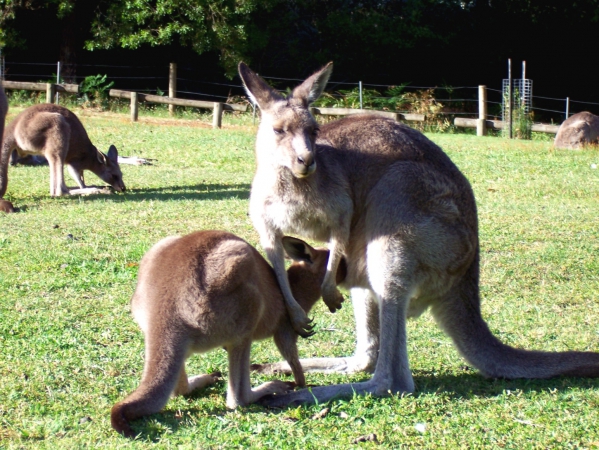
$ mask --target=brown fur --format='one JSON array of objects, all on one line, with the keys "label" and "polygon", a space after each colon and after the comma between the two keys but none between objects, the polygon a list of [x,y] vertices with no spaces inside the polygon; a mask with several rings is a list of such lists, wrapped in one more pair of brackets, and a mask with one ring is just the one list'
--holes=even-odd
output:
[{"label": "brown fur", "polygon": [[[468,181],[443,151],[418,131],[391,120],[369,115],[354,115],[319,127],[307,108],[322,92],[332,68],[331,63],[307,79],[286,98],[271,88],[242,62],[238,68],[244,85],[261,109],[262,117],[256,144],[257,169],[252,185],[250,201],[250,215],[277,276],[295,329],[300,334],[310,334],[309,319],[295,303],[284,274],[281,239],[284,234],[290,233],[329,243],[330,259],[322,288],[324,300],[332,311],[340,307],[342,299],[333,282],[337,263],[343,255],[347,258],[348,274],[344,286],[351,289],[356,322],[357,345],[355,356],[344,358],[322,358],[302,360],[304,370],[339,372],[374,371],[373,379],[360,383],[314,388],[310,392],[300,391],[273,398],[272,405],[329,400],[334,397],[368,393],[384,395],[390,392],[413,392],[414,384],[409,365],[407,349],[406,318],[417,316],[429,308],[441,328],[450,336],[465,359],[487,376],[513,378],[545,378],[563,375],[599,377],[599,354],[588,352],[550,353],[515,349],[499,342],[491,333],[480,312],[479,281],[479,248],[476,203]],[[285,369],[285,364],[271,366],[278,370]]]},{"label": "brown fur", "polygon": [[7,213],[11,213],[15,212],[13,204],[9,201],[2,199],[0,199],[0,211]]},{"label": "brown fur", "polygon": [[[145,336],[146,353],[144,370],[140,386],[124,400],[114,406],[111,413],[112,428],[127,436],[135,436],[128,421],[161,411],[170,395],[189,394],[192,390],[214,383],[216,379],[210,375],[200,375],[188,379],[184,367],[185,359],[193,353],[201,353],[224,346],[229,356],[229,373],[227,407],[232,408],[251,403],[268,394],[286,392],[290,386],[279,381],[273,381],[252,389],[249,375],[251,342],[273,336],[278,349],[291,366],[297,385],[304,386],[305,380],[297,352],[297,336],[289,323],[282,296],[272,269],[256,249],[237,236],[221,231],[203,231],[180,237],[169,237],[156,244],[143,258],[140,265],[137,287],[131,302],[132,311]],[[309,311],[320,296],[320,287],[326,267],[328,251],[314,249],[298,239],[286,238],[284,244],[288,255],[296,260],[287,271],[294,294],[305,311]],[[344,275],[344,265],[339,272],[340,282]]]},{"label": "brown fur", "polygon": [[[0,142],[2,142],[2,138],[4,130],[5,123],[5,119],[8,109],[8,103],[3,87],[0,82]],[[0,199],[0,211],[7,213],[14,212],[14,208],[11,202],[4,200]]]},{"label": "brown fur", "polygon": [[[16,148],[20,154],[41,154],[47,158],[50,169],[50,196],[59,196],[68,194],[93,193],[104,192],[100,189],[88,187],[84,184],[83,170],[89,170],[118,191],[126,190],[118,162],[118,150],[112,145],[106,155],[100,152],[91,142],[82,124],[75,114],[62,106],[51,104],[39,104],[30,107],[21,112],[6,128],[0,155],[0,198],[4,196],[7,188],[8,178],[7,174],[10,156]],[[65,186],[63,168],[66,164],[73,179],[77,182],[79,189],[70,190]]]},{"label": "brown fur", "polygon": [[3,132],[4,134],[5,121],[6,115],[8,111],[8,102],[2,85],[0,82],[0,142],[2,142]]},{"label": "brown fur", "polygon": [[588,112],[581,112],[573,115],[563,122],[559,128],[554,143],[555,148],[572,149],[579,149],[587,145],[594,145],[599,144],[599,117]]}]

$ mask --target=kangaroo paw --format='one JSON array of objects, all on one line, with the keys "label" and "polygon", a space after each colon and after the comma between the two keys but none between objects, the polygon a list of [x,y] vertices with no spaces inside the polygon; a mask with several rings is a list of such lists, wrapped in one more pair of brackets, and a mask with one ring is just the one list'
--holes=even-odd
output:
[{"label": "kangaroo paw", "polygon": [[297,334],[305,338],[309,337],[315,334],[313,330],[312,319],[308,318],[304,310],[299,306],[299,305],[290,312],[290,320],[293,327]]},{"label": "kangaroo paw", "polygon": [[334,313],[341,308],[343,303],[345,299],[339,290],[335,286],[331,289],[325,288],[323,286],[323,300],[331,312]]}]

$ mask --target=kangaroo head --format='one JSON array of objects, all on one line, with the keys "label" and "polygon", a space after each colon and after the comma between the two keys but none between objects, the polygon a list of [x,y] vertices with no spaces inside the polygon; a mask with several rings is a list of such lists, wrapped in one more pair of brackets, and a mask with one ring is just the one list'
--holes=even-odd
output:
[{"label": "kangaroo head", "polygon": [[[321,295],[321,286],[326,272],[329,255],[329,250],[325,248],[313,248],[305,242],[299,239],[288,236],[283,236],[282,241],[285,252],[293,261],[287,272],[289,281],[294,295],[301,307],[308,312]],[[347,275],[347,265],[344,257],[342,258],[337,271],[336,282],[338,284],[344,281]]]},{"label": "kangaroo head", "polygon": [[265,81],[252,71],[242,61],[239,65],[239,73],[248,94],[254,103],[258,105],[262,113],[262,117],[257,138],[257,151],[265,153],[265,157],[279,166],[286,167],[296,178],[302,178],[310,175],[316,170],[315,147],[315,142],[318,131],[318,125],[309,110],[309,106],[321,95],[332,72],[332,62],[309,77],[287,97],[270,87]]},{"label": "kangaroo head", "polygon": [[96,149],[98,161],[100,162],[100,168],[95,174],[105,182],[111,185],[116,190],[119,192],[125,191],[126,188],[122,179],[122,173],[118,161],[118,152],[115,146],[111,145],[107,154],[106,155]]}]

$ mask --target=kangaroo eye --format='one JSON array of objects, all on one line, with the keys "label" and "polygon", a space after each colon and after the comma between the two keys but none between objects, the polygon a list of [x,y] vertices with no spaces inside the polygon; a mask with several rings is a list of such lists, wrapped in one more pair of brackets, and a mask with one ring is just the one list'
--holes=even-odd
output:
[{"label": "kangaroo eye", "polygon": [[284,129],[280,128],[274,128],[273,130],[275,134],[280,135],[284,134],[285,133]]},{"label": "kangaroo eye", "polygon": [[319,133],[320,129],[317,127],[312,130],[312,134],[313,136],[317,136]]}]

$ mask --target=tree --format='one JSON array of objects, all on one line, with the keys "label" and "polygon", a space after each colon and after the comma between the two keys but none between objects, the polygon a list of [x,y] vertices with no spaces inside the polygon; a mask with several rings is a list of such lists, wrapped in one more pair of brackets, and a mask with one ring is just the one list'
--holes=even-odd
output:
[{"label": "tree", "polygon": [[113,48],[118,47],[134,49],[146,44],[153,46],[170,44],[177,40],[182,46],[190,46],[199,54],[216,49],[220,54],[221,62],[228,75],[235,74],[238,61],[247,57],[247,26],[253,12],[258,9],[271,6],[276,1],[240,0],[117,0],[112,2],[105,8],[98,8],[96,17],[91,26],[92,36],[85,45],[88,50]]},{"label": "tree", "polygon": [[65,66],[75,62],[77,51],[84,48],[89,50],[118,48],[135,49],[143,45],[157,46],[179,44],[193,48],[199,54],[210,51],[218,51],[223,66],[229,76],[234,74],[239,60],[247,57],[247,27],[253,12],[262,8],[268,8],[279,0],[46,0],[0,0],[0,46],[14,47],[25,44],[17,32],[16,19],[25,11],[42,11],[49,16],[58,19],[63,35],[60,57]]}]

